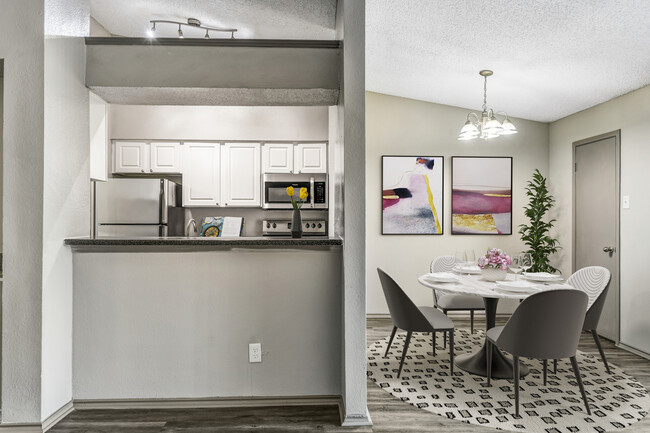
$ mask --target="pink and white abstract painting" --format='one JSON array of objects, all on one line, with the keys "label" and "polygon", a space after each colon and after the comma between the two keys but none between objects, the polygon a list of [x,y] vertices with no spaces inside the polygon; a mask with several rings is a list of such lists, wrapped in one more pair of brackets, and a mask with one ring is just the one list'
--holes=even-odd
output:
[{"label": "pink and white abstract painting", "polygon": [[506,235],[512,234],[512,157],[452,157],[452,234],[483,234]]},{"label": "pink and white abstract painting", "polygon": [[444,158],[437,156],[382,156],[382,234],[443,234],[443,174]]}]

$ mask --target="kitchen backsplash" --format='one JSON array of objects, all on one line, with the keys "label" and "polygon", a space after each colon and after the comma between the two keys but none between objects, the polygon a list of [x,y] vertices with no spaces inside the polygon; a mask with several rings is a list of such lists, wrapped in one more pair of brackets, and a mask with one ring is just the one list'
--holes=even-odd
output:
[{"label": "kitchen backsplash", "polygon": [[[254,237],[262,236],[262,221],[272,219],[285,219],[290,220],[292,215],[292,210],[265,210],[258,208],[206,208],[196,207],[190,208],[186,207],[185,210],[191,212],[191,217],[195,219],[199,233],[202,218],[207,217],[219,216],[244,217],[244,228],[241,236]],[[327,220],[328,214],[328,210],[302,210],[302,216],[303,220],[318,219],[323,219]],[[186,215],[186,224],[188,220]]]}]

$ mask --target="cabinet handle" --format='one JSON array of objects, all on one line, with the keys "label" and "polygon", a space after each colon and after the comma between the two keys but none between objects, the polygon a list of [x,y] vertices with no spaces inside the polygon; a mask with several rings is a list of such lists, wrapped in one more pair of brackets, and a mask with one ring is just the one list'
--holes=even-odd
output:
[{"label": "cabinet handle", "polygon": [[150,169],[150,172],[153,172],[153,169]]},{"label": "cabinet handle", "polygon": [[144,173],[144,169],[141,169],[141,172]]}]

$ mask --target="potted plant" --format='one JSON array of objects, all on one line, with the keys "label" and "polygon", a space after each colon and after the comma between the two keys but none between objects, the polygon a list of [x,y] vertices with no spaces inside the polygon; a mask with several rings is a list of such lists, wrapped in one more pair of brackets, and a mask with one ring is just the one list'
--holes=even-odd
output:
[{"label": "potted plant", "polygon": [[484,280],[491,281],[501,281],[506,279],[508,267],[513,263],[511,257],[507,255],[505,251],[495,248],[489,248],[485,254],[478,259],[478,265],[482,270],[482,276]]},{"label": "potted plant", "polygon": [[302,234],[302,223],[300,210],[305,201],[308,196],[307,188],[300,188],[298,201],[294,200],[294,196],[295,192],[293,186],[286,187],[286,191],[290,198],[293,209],[292,222],[291,226],[292,238],[301,238]]},{"label": "potted plant", "polygon": [[522,240],[528,248],[527,252],[531,254],[533,262],[529,272],[545,272],[554,273],[558,270],[550,265],[550,255],[556,252],[560,248],[558,240],[550,236],[549,232],[553,227],[555,219],[546,220],[546,214],[551,209],[555,202],[555,200],[549,193],[546,180],[536,168],[531,179],[528,183],[526,189],[526,194],[529,200],[528,205],[524,207],[525,214],[530,222],[528,225],[521,223],[519,231]]}]

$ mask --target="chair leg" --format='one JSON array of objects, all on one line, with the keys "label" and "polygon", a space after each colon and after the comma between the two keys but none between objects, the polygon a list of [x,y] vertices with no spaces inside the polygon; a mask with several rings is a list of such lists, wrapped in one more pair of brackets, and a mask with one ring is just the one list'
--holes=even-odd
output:
[{"label": "chair leg", "polygon": [[[443,348],[446,348],[447,346],[447,331],[445,331],[443,335]],[[447,314],[447,310],[443,310],[443,312],[446,316]]]},{"label": "chair leg", "polygon": [[387,356],[389,351],[395,335],[398,328],[395,326],[394,326],[388,343],[386,351],[384,357],[385,359]]},{"label": "chair leg", "polygon": [[546,386],[547,384],[547,371],[548,365],[547,367],[548,362],[545,358],[543,361],[542,359],[543,367],[543,385]]},{"label": "chair leg", "polygon": [[436,332],[434,331],[432,331],[432,341],[433,353],[433,357],[437,356],[436,355]]},{"label": "chair leg", "polygon": [[553,373],[556,374],[557,374],[557,359],[554,359],[553,362]]},{"label": "chair leg", "polygon": [[515,402],[515,412],[516,416],[519,416],[519,377],[520,373],[519,362],[519,356],[513,356],[513,372],[514,380]]},{"label": "chair leg", "polygon": [[588,415],[592,415],[591,414],[589,406],[580,373],[577,361],[575,356],[570,358],[575,377],[578,383],[583,400],[587,411]]},{"label": "chair leg", "polygon": [[471,334],[475,333],[474,332],[474,310],[470,310],[470,318]]},{"label": "chair leg", "polygon": [[449,346],[450,366],[450,373],[452,377],[454,373],[454,331],[453,329],[449,331]]},{"label": "chair leg", "polygon": [[412,333],[413,332],[409,331],[408,330],[403,349],[400,363],[398,372],[397,377],[398,379],[401,375],[401,373],[403,365],[407,352]]},{"label": "chair leg", "polygon": [[597,330],[592,330],[591,332],[598,349],[605,367],[608,374],[611,374],[605,355],[604,351],[603,351],[601,343],[598,335],[596,331]]},{"label": "chair leg", "polygon": [[488,340],[486,340],[486,352],[487,374],[487,384],[489,387],[491,382],[492,362],[492,354],[493,350],[492,347],[492,343]]}]

